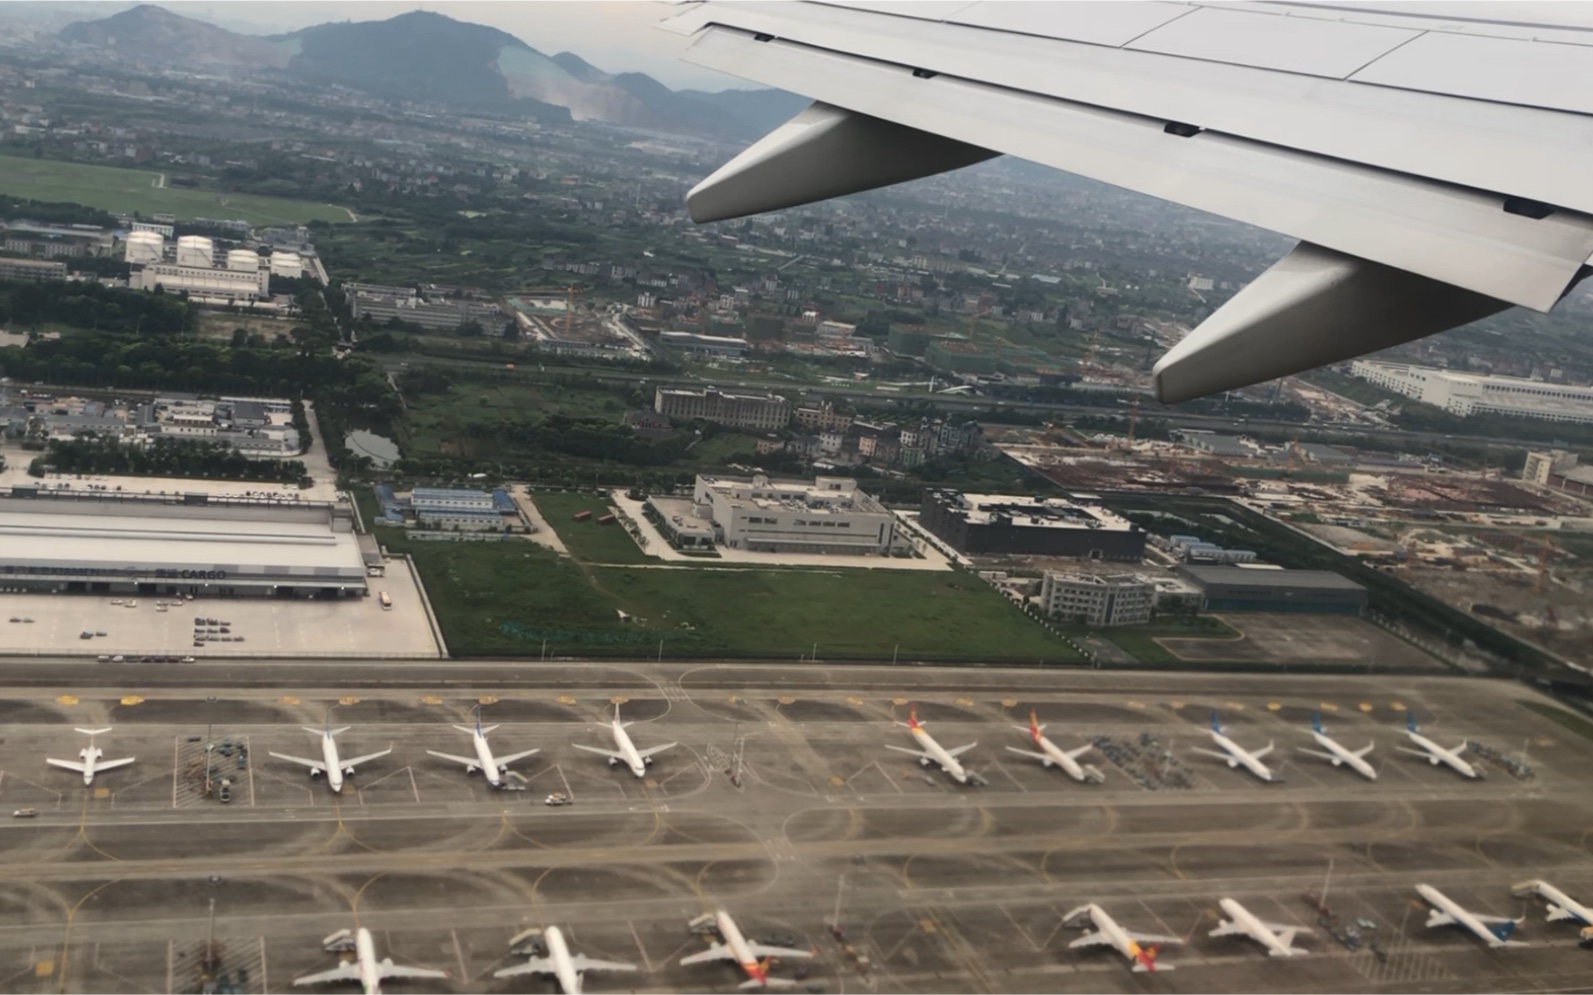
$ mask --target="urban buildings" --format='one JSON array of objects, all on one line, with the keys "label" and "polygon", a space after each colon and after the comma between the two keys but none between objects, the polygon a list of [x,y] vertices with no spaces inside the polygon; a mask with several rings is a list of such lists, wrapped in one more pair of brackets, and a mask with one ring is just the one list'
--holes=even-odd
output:
[{"label": "urban buildings", "polygon": [[1553,383],[1516,377],[1459,373],[1433,368],[1358,359],[1351,366],[1351,373],[1375,385],[1436,406],[1459,416],[1487,414],[1507,415],[1573,423],[1593,423],[1593,387]]},{"label": "urban buildings", "polygon": [[682,420],[697,419],[733,427],[767,431],[784,428],[790,421],[791,405],[785,398],[774,394],[733,394],[710,388],[695,390],[683,388],[668,388],[660,386],[655,390],[655,411],[670,418]]},{"label": "urban buildings", "polygon": [[1156,600],[1156,586],[1134,574],[1110,575],[1104,576],[1047,571],[1043,574],[1039,604],[1045,614],[1055,618],[1098,627],[1138,624],[1149,622]]},{"label": "urban buildings", "polygon": [[885,554],[896,544],[896,518],[849,478],[817,477],[812,481],[776,481],[760,474],[750,478],[730,478],[699,475],[696,480],[693,498],[693,517],[711,523],[717,541],[730,548],[775,552],[811,552],[861,554]]},{"label": "urban buildings", "polygon": [[1522,479],[1540,485],[1584,495],[1593,494],[1593,466],[1580,464],[1578,455],[1564,450],[1528,452],[1522,474]]},{"label": "urban buildings", "polygon": [[9,252],[48,259],[97,255],[111,247],[114,236],[106,229],[90,225],[52,225],[23,221],[12,221],[0,224],[0,247]]},{"label": "urban buildings", "polygon": [[1336,573],[1316,570],[1287,570],[1275,567],[1251,566],[1190,566],[1178,567],[1179,573],[1201,588],[1204,612],[1256,612],[1322,614],[1360,614],[1368,602],[1366,588]]},{"label": "urban buildings", "polygon": [[1074,557],[1137,563],[1143,556],[1146,535],[1141,529],[1102,507],[1086,506],[1062,499],[1006,495],[965,494],[952,490],[927,490],[920,511],[920,524],[960,552],[967,554],[1006,554]]},{"label": "urban buildings", "polygon": [[507,524],[518,524],[518,518],[505,521],[505,514],[515,515],[512,504],[504,492],[477,491],[460,489],[416,487],[411,493],[409,502],[416,524],[421,527],[450,531],[503,531]]},{"label": "urban buildings", "polygon": [[503,312],[496,303],[469,297],[451,297],[441,293],[422,295],[416,288],[352,283],[345,283],[344,288],[354,319],[368,318],[380,325],[394,318],[429,330],[452,331],[473,320],[493,330],[505,320]]},{"label": "urban buildings", "polygon": [[67,276],[67,268],[65,263],[58,260],[43,260],[0,257],[0,280],[31,280],[36,281],[65,280]]},{"label": "urban buildings", "polygon": [[269,398],[222,398],[214,400],[197,398],[158,397],[152,401],[138,406],[131,426],[137,436],[223,443],[245,455],[284,458],[298,455],[301,451],[301,436],[292,425],[292,404],[289,400]]}]

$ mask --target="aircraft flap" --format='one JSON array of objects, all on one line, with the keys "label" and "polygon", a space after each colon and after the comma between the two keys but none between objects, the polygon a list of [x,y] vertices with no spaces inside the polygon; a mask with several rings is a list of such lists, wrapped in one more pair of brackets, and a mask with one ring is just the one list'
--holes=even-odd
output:
[{"label": "aircraft flap", "polygon": [[1073,949],[1105,945],[1111,945],[1112,941],[1099,931],[1095,931],[1086,934],[1068,943],[1069,948]]},{"label": "aircraft flap", "polygon": [[1451,915],[1442,911],[1434,910],[1430,914],[1426,924],[1430,928],[1455,924],[1457,920]]}]

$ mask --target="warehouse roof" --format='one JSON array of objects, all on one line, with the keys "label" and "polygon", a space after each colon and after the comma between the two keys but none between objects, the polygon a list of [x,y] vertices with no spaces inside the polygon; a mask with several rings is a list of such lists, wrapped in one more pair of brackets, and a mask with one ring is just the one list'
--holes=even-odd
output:
[{"label": "warehouse roof", "polygon": [[1251,569],[1240,566],[1186,566],[1181,568],[1182,573],[1203,585],[1214,585],[1218,584],[1238,586],[1284,588],[1315,588],[1321,590],[1364,590],[1363,586],[1334,572],[1319,570]]}]

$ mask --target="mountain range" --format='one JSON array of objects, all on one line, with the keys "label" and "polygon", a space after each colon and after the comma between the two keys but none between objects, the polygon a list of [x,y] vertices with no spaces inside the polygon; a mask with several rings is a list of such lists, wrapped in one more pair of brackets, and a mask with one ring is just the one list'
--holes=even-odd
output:
[{"label": "mountain range", "polygon": [[387,100],[435,102],[466,109],[519,113],[543,121],[590,120],[619,125],[737,139],[759,136],[786,120],[808,103],[805,98],[778,90],[674,91],[643,73],[606,73],[567,51],[550,57],[504,31],[424,11],[409,12],[383,21],[325,23],[278,36],[245,35],[146,4],[104,18],[68,24],[57,36],[65,44],[98,49],[123,61],[213,71],[280,73],[304,81],[341,85]]}]

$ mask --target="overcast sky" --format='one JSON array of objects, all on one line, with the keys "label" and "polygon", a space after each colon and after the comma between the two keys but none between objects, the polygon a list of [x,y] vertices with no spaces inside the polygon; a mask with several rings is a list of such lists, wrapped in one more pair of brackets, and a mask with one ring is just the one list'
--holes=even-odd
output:
[{"label": "overcast sky", "polygon": [[641,0],[554,0],[495,2],[488,0],[433,0],[423,3],[394,0],[227,0],[157,0],[158,4],[174,12],[249,33],[279,33],[330,21],[384,19],[419,8],[504,30],[548,55],[570,50],[606,72],[641,71],[674,88],[722,89],[754,86],[744,81],[687,64],[677,59],[688,39],[652,26],[672,13],[672,5]]}]

